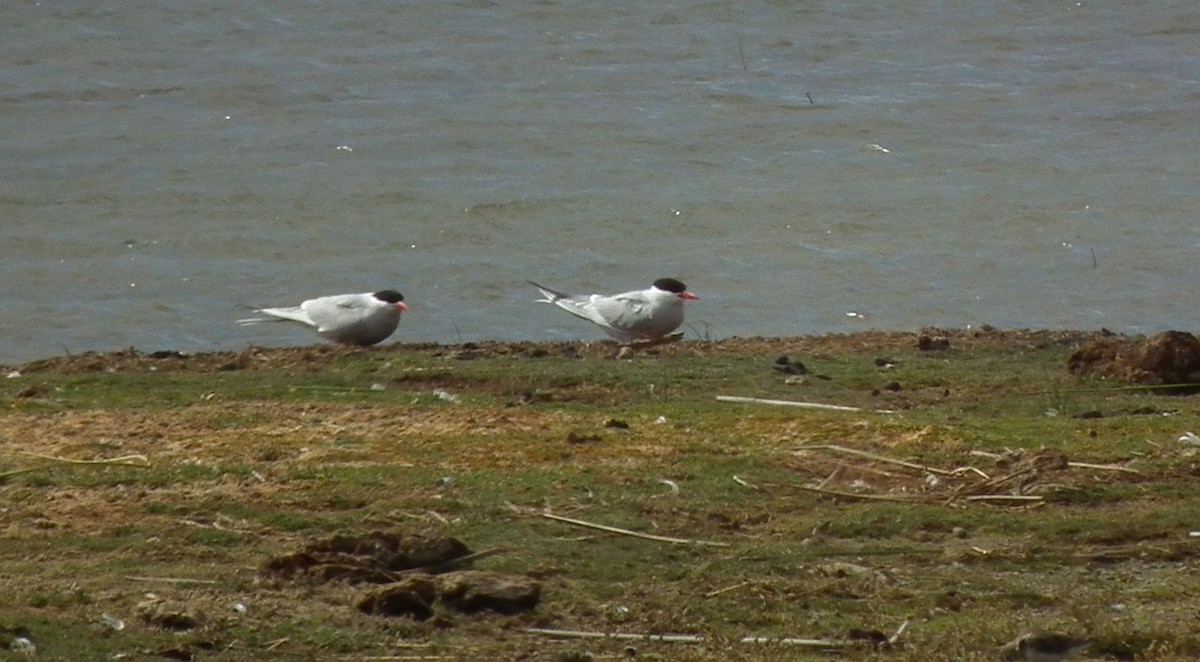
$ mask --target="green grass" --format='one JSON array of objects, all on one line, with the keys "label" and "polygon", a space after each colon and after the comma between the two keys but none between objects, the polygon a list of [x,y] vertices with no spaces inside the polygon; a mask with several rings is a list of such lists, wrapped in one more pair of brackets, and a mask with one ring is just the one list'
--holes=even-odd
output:
[{"label": "green grass", "polygon": [[[1175,437],[1200,426],[1191,397],[1072,377],[1063,369],[1072,346],[973,346],[956,338],[954,350],[925,353],[899,345],[801,352],[788,343],[737,352],[682,345],[631,360],[614,360],[594,351],[533,357],[522,348],[457,361],[446,348],[401,346],[365,352],[289,354],[290,360],[229,370],[124,367],[113,372],[34,371],[0,383],[10,450],[87,460],[142,453],[149,468],[73,465],[6,452],[0,471],[33,468],[0,482],[8,529],[0,540],[0,590],[16,599],[0,602],[0,627],[29,629],[43,659],[101,659],[123,651],[150,656],[179,647],[209,660],[441,654],[448,659],[543,657],[583,651],[619,658],[625,643],[605,641],[552,641],[523,634],[524,627],[704,635],[710,642],[691,646],[636,642],[640,660],[830,659],[808,652],[730,643],[744,636],[839,638],[853,627],[890,631],[910,620],[904,648],[887,653],[853,652],[850,659],[996,659],[995,647],[1032,626],[1094,636],[1093,655],[1135,653],[1148,660],[1191,659],[1200,643],[1187,622],[1200,581],[1177,566],[1194,563],[1200,548],[1187,542],[1198,505],[1190,457]],[[352,609],[359,588],[265,583],[257,577],[262,563],[324,536],[375,530],[437,531],[459,537],[474,549],[504,548],[478,567],[536,577],[543,582],[543,603],[529,616],[443,614],[434,624],[365,616]],[[826,482],[830,490],[910,497],[930,489],[922,472],[799,447],[834,444],[948,470],[971,465],[996,478],[1011,470],[983,453],[1054,448],[1072,461],[1133,467],[1138,474],[1079,468],[1039,475],[1032,487],[1045,503],[1029,508],[950,500],[904,503],[827,497],[800,488]],[[136,606],[148,592],[194,604],[205,612],[203,627],[181,636],[140,621]],[[544,511],[649,534],[726,543],[727,547],[680,546],[578,528],[539,516]],[[837,412],[715,402],[718,393],[897,410],[896,414]],[[811,372],[804,384],[790,384],[769,366],[780,352],[805,361]],[[119,633],[99,624],[101,612],[117,615],[130,625]]]}]

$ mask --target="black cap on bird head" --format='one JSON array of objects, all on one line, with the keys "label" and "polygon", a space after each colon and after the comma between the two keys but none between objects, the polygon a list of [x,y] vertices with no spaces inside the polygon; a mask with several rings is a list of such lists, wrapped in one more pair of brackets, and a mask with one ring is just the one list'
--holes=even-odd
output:
[{"label": "black cap on bird head", "polygon": [[404,301],[403,295],[397,291],[388,289],[376,292],[371,296],[383,302],[395,304]]},{"label": "black cap on bird head", "polygon": [[685,292],[687,288],[683,282],[673,278],[661,278],[654,281],[653,286],[658,289],[677,294],[681,294]]}]

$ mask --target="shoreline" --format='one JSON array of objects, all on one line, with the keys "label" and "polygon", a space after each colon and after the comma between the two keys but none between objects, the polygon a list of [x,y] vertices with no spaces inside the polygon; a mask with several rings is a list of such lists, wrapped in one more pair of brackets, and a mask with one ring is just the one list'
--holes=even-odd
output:
[{"label": "shoreline", "polygon": [[[0,364],[5,373],[121,371],[224,371],[263,367],[279,368],[294,364],[320,365],[349,355],[427,352],[434,358],[468,359],[506,355],[529,358],[554,355],[585,356],[615,354],[617,346],[612,340],[598,339],[594,341],[482,341],[449,343],[415,342],[382,343],[368,348],[339,346],[327,343],[295,346],[248,346],[243,349],[193,353],[174,350],[144,350],[133,347],[110,351],[92,351],[54,356],[21,363]],[[921,339],[945,339],[949,347],[930,349],[931,354],[948,349],[1033,349],[1056,345],[1076,344],[1099,338],[1138,338],[1142,335],[1127,336],[1106,330],[1042,329],[1001,329],[985,326],[973,329],[957,329],[930,327],[915,331],[868,330],[843,333],[773,337],[733,337],[717,340],[689,339],[637,352],[640,356],[671,355],[690,352],[700,355],[742,353],[763,353],[824,354],[917,349]]]}]

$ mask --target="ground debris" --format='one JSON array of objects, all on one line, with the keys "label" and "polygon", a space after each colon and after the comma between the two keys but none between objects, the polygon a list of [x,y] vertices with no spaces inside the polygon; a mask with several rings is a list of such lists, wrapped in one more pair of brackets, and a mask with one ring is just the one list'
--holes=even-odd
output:
[{"label": "ground debris", "polygon": [[374,589],[365,594],[357,604],[358,610],[367,614],[392,617],[408,616],[418,621],[425,621],[434,617],[436,603],[459,613],[468,614],[489,611],[509,615],[533,610],[540,600],[541,583],[526,576],[467,570],[435,576],[419,575],[404,576],[401,580]]},{"label": "ground debris", "polygon": [[524,576],[481,571],[466,570],[439,575],[436,579],[440,597],[447,606],[464,613],[473,613],[481,611],[492,611],[503,614],[512,614],[533,609],[540,599],[540,584],[537,580]]},{"label": "ground debris", "polygon": [[433,535],[385,533],[376,531],[361,536],[341,535],[311,544],[301,551],[269,559],[261,568],[262,574],[285,579],[307,579],[319,582],[344,581],[352,584],[363,583],[386,583],[395,581],[400,573],[416,569],[427,569],[433,573],[441,566],[471,554],[471,550],[462,542],[452,537]]},{"label": "ground debris", "polygon": [[[1125,475],[1140,476],[1139,471],[1118,465],[1102,465],[1070,461],[1066,454],[1056,449],[1021,449],[1001,454],[974,450],[971,455],[992,461],[983,468],[967,464],[948,469],[835,445],[809,445],[795,449],[791,467],[820,481],[816,486],[791,486],[810,492],[848,500],[878,500],[911,503],[917,502],[957,506],[975,503],[998,505],[1036,506],[1044,502],[1044,494],[1071,486],[1088,478],[1080,472],[1067,471],[1073,469],[1115,472]],[[859,459],[853,463],[843,460],[844,455]]]},{"label": "ground debris", "polygon": [[141,602],[135,607],[139,616],[147,623],[166,630],[179,631],[191,630],[199,626],[203,619],[203,615],[191,605],[175,600],[165,600],[161,598],[152,596]]},{"label": "ground debris", "polygon": [[433,605],[438,596],[437,584],[427,575],[412,575],[366,593],[359,601],[357,605],[358,610],[367,614],[383,616],[409,616],[418,621],[424,621],[433,617],[434,613]]},{"label": "ground debris", "polygon": [[1095,375],[1105,378],[1149,385],[1172,384],[1200,384],[1200,342],[1191,333],[1169,330],[1142,341],[1118,336],[1096,338],[1082,345],[1068,360],[1067,368],[1074,375]]}]

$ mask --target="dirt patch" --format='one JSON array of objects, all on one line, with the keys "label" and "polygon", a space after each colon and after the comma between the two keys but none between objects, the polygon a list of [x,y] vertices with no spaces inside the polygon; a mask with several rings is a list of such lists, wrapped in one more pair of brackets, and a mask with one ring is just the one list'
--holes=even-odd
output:
[{"label": "dirt patch", "polygon": [[395,582],[402,577],[399,573],[419,569],[435,573],[439,567],[471,554],[471,550],[462,542],[452,537],[436,535],[417,535],[374,532],[359,536],[338,536],[309,545],[302,551],[270,559],[260,568],[263,575],[292,580],[306,579],[318,582],[343,581],[351,584]]},{"label": "dirt patch", "polygon": [[1097,338],[1086,343],[1068,359],[1068,370],[1075,375],[1093,374],[1105,378],[1150,385],[1169,384],[1200,384],[1200,342],[1192,334],[1178,331],[1169,331],[1141,341],[1121,337]]}]

